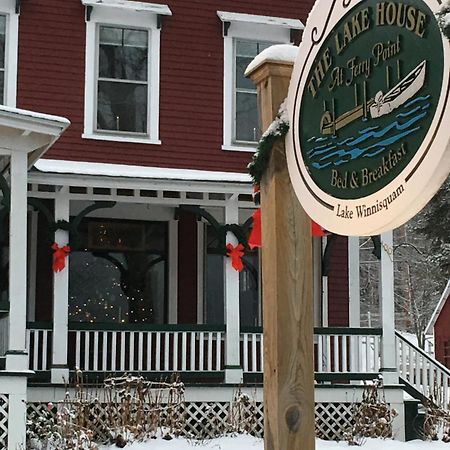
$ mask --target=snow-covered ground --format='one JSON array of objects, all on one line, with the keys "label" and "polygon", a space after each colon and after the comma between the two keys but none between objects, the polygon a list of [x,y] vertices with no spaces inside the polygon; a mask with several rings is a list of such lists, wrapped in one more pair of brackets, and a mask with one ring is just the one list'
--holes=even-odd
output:
[{"label": "snow-covered ground", "polygon": [[[146,443],[135,443],[125,447],[128,450],[263,450],[263,441],[249,436],[239,436],[235,437],[225,437],[203,442],[195,441],[188,441],[184,439],[174,439],[170,441],[166,441],[161,439],[151,440]],[[368,439],[361,448],[361,450],[393,450],[450,450],[450,443],[435,442],[412,441],[405,443],[396,441],[388,440]],[[316,450],[350,449],[356,447],[349,447],[347,443],[343,442],[339,443],[326,441],[316,440]],[[101,450],[117,450],[116,446],[102,447]]]}]

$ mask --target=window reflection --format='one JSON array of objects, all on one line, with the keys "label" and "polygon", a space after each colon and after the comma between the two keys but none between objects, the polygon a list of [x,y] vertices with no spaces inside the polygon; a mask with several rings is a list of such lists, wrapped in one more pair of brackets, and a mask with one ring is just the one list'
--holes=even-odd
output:
[{"label": "window reflection", "polygon": [[69,303],[69,320],[81,322],[116,323],[164,323],[166,314],[166,268],[167,226],[162,222],[102,221],[91,219],[81,223],[82,250],[72,252],[70,256]]}]

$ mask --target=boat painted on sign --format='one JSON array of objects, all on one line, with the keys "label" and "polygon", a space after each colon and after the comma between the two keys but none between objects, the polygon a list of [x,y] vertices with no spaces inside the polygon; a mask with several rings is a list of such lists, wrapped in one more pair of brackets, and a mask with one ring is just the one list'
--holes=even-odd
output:
[{"label": "boat painted on sign", "polygon": [[374,119],[390,113],[395,109],[402,105],[417,93],[423,86],[425,82],[426,70],[426,60],[424,60],[384,95],[381,90],[372,98],[356,106],[352,109],[335,118],[335,113],[327,110],[323,113],[320,123],[320,132],[324,135],[334,135],[337,131],[356,120],[367,117],[370,112],[370,117]]},{"label": "boat painted on sign", "polygon": [[407,75],[396,85],[385,94],[381,90],[376,94],[374,102],[369,108],[370,114],[372,118],[377,118],[390,113],[395,109],[402,105],[417,93],[423,86],[425,82],[426,70],[426,60],[424,60]]}]

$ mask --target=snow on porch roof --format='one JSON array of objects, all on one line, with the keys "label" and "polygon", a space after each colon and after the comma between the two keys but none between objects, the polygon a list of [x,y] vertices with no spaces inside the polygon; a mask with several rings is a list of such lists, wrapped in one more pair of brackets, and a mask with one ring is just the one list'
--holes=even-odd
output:
[{"label": "snow on porch roof", "polygon": [[3,131],[4,135],[1,144],[4,149],[12,151],[24,151],[28,152],[29,166],[32,166],[34,162],[42,156],[47,150],[60,136],[70,124],[70,121],[64,117],[52,115],[16,108],[0,105],[0,127]]},{"label": "snow on porch roof", "polygon": [[42,172],[48,172],[68,174],[108,176],[115,177],[179,180],[194,181],[215,181],[222,182],[251,183],[251,179],[249,175],[245,173],[241,173],[210,171],[187,169],[177,169],[116,164],[72,161],[64,160],[41,159],[35,163],[35,168]]},{"label": "snow on porch roof", "polygon": [[446,288],[445,288],[439,301],[437,304],[435,309],[427,326],[425,330],[425,334],[429,334],[433,333],[433,329],[436,322],[439,316],[441,311],[450,295],[450,280],[449,278]]}]

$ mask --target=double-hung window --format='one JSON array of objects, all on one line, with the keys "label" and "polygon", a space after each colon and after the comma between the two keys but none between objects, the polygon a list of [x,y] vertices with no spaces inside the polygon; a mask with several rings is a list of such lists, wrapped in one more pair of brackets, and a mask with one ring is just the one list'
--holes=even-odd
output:
[{"label": "double-hung window", "polygon": [[147,134],[148,130],[147,123],[148,99],[148,66],[149,62],[148,51],[149,34],[147,30],[143,30],[120,27],[114,27],[101,25],[98,30],[99,36],[98,74],[97,89],[97,121],[96,130]]},{"label": "double-hung window", "polygon": [[86,76],[85,99],[85,127],[83,137],[104,140],[159,144],[159,59],[162,16],[171,14],[170,9],[165,5],[131,1],[109,0],[101,3],[96,0],[81,0],[86,7]]},{"label": "double-hung window", "polygon": [[0,1],[0,104],[15,107],[16,103],[17,73],[17,59],[18,37],[18,7],[15,1],[11,0]]},{"label": "double-hung window", "polygon": [[300,20],[218,11],[217,13],[223,24],[224,52],[224,88],[223,111],[223,142],[222,149],[240,151],[254,151],[262,133],[258,111],[256,88],[251,80],[245,78],[244,73],[247,66],[260,52],[271,45],[291,42],[292,30],[299,30],[304,27]]},{"label": "double-hung window", "polygon": [[244,75],[246,68],[255,57],[263,50],[274,43],[258,42],[240,39],[234,39],[235,63],[235,70],[233,99],[234,115],[233,139],[235,143],[247,144],[251,145],[258,141],[261,135],[260,121],[258,111],[256,87],[253,82]]}]

